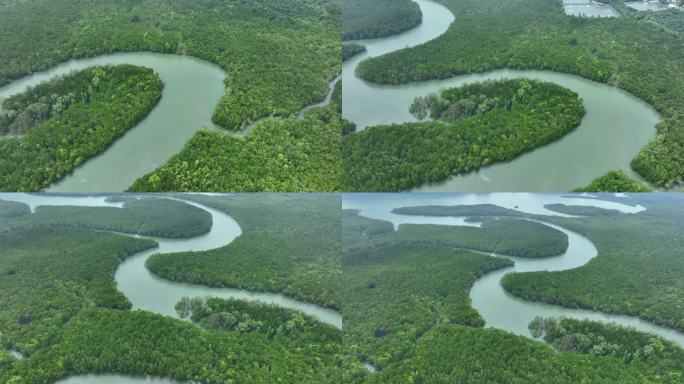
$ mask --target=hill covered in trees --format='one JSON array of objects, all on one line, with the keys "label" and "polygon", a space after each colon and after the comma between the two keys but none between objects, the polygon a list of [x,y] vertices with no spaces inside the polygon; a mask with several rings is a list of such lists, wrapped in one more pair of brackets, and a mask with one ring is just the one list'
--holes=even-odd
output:
[{"label": "hill covered in trees", "polygon": [[458,17],[445,34],[423,45],[398,51],[365,61],[358,66],[358,74],[365,80],[385,84],[396,84],[424,80],[446,78],[464,73],[481,72],[501,68],[554,70],[578,75],[592,80],[616,85],[632,93],[655,107],[664,119],[657,127],[657,137],[642,150],[631,163],[633,169],[649,182],[660,187],[672,187],[684,182],[684,121],[681,116],[684,97],[684,81],[679,69],[684,62],[680,34],[663,31],[662,24],[654,24],[650,18],[628,17],[601,19],[570,17],[564,15],[560,2],[549,0],[482,1],[468,0],[439,0]]},{"label": "hill covered in trees", "polygon": [[128,65],[93,67],[53,79],[3,101],[0,116],[0,134],[7,133],[10,137],[0,137],[0,191],[39,191],[69,174],[72,170],[92,157],[104,152],[116,139],[133,127],[151,111],[161,96],[163,84],[157,75],[150,69]]},{"label": "hill covered in trees", "polygon": [[392,35],[412,28],[421,23],[422,15],[420,8],[416,3],[410,0],[344,0],[342,4],[342,28],[343,40],[350,40],[374,38]]}]

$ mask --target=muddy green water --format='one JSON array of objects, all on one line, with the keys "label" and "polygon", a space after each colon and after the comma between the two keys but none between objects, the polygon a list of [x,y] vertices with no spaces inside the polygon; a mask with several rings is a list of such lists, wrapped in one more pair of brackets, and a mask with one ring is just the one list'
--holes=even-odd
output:
[{"label": "muddy green water", "polygon": [[367,46],[367,52],[352,58],[343,64],[343,115],[362,129],[376,125],[417,121],[408,110],[413,99],[442,89],[490,79],[527,78],[553,82],[577,92],[585,105],[586,114],[578,128],[555,142],[520,156],[510,162],[491,165],[469,174],[453,176],[439,183],[424,184],[413,191],[522,192],[555,192],[568,191],[588,184],[595,178],[615,169],[621,169],[634,176],[629,164],[645,144],[655,137],[655,125],[661,118],[651,106],[623,90],[576,76],[550,71],[524,71],[503,69],[490,72],[458,76],[442,80],[418,82],[394,86],[372,84],[359,79],[355,74],[356,67],[362,60],[430,41],[444,33],[451,23],[459,21],[447,8],[431,0],[416,0],[423,13],[423,23],[412,30],[386,38],[356,41]]}]

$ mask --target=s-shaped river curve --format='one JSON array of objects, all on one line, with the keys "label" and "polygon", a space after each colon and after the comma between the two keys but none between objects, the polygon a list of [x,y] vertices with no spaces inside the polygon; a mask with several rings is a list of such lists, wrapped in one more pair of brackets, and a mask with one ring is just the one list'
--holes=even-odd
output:
[{"label": "s-shaped river curve", "polygon": [[[212,121],[213,112],[225,91],[224,79],[227,73],[215,64],[189,56],[143,52],[118,53],[64,62],[46,71],[38,72],[12,82],[0,88],[0,100],[22,92],[28,87],[35,86],[52,78],[94,66],[128,64],[150,68],[159,76],[164,84],[160,100],[147,116],[117,139],[99,155],[88,159],[71,173],[47,188],[51,192],[119,192],[128,188],[140,177],[151,172],[181,150],[188,140],[201,128],[208,127],[229,135],[244,136],[249,132],[254,124],[250,124],[242,131],[232,132],[216,126]],[[328,105],[338,77],[331,81],[325,99],[321,102],[305,107],[298,112],[300,117],[311,108]]]},{"label": "s-shaped river curve", "polygon": [[423,16],[423,23],[411,30],[385,38],[354,41],[366,46],[367,51],[348,60],[343,65],[343,117],[357,124],[359,130],[370,126],[418,121],[409,112],[409,106],[415,97],[470,83],[493,79],[526,78],[552,82],[577,92],[587,111],[580,125],[573,131],[552,143],[521,155],[509,162],[494,164],[468,174],[452,176],[439,183],[425,184],[414,189],[415,191],[506,192],[568,191],[588,184],[595,178],[611,170],[620,169],[637,178],[629,164],[642,148],[656,136],[655,124],[662,119],[653,107],[623,90],[576,76],[552,71],[518,70],[505,69],[444,79],[396,85],[380,85],[367,82],[357,77],[355,71],[359,63],[366,58],[380,56],[397,50],[422,44],[434,39],[445,33],[454,20],[458,21],[448,8],[432,0],[413,0],[420,6]]},{"label": "s-shaped river curve", "polygon": [[[527,325],[537,316],[548,317],[564,317],[616,323],[624,326],[628,326],[640,331],[656,334],[684,348],[684,333],[654,324],[632,316],[609,314],[588,310],[567,308],[556,305],[528,301],[514,296],[505,291],[500,284],[501,277],[510,272],[551,271],[561,271],[582,266],[598,254],[596,247],[589,239],[577,233],[553,224],[537,221],[565,233],[568,237],[568,249],[560,256],[536,259],[496,255],[514,260],[514,266],[491,272],[476,280],[470,291],[472,306],[484,317],[487,327],[494,327],[527,337],[532,337]],[[404,223],[454,225],[479,225],[463,221],[464,218],[402,215],[391,213],[392,209],[405,206],[438,205],[460,205],[491,204],[532,214],[554,216],[573,217],[543,208],[546,204],[561,203],[568,205],[593,206],[608,209],[615,209],[625,213],[636,213],[646,208],[639,206],[634,207],[614,202],[549,194],[501,194],[494,194],[396,194],[345,194],[343,200],[343,208],[360,210],[360,215],[392,222],[396,226]]]},{"label": "s-shaped river curve", "polygon": [[[183,297],[206,297],[233,298],[243,300],[254,300],[300,311],[338,328],[342,327],[342,318],[339,312],[309,303],[293,299],[280,294],[225,288],[212,288],[192,284],[171,282],[153,275],[145,266],[146,260],[153,254],[164,253],[208,250],[226,246],[241,234],[240,226],[232,217],[223,212],[191,201],[180,200],[211,213],[213,223],[210,230],[207,234],[185,239],[173,239],[125,234],[122,235],[153,239],[159,243],[159,247],[139,252],[123,261],[116,270],[115,277],[117,287],[130,301],[134,309],[141,309],[160,314],[179,318],[175,310],[175,304]],[[68,205],[121,207],[122,203],[109,203],[105,201],[106,197],[69,196],[25,194],[2,194],[3,199],[23,202],[29,205],[32,211],[39,205]],[[145,379],[116,375],[87,375],[75,377],[58,382],[62,384],[95,383],[99,384],[152,382],[159,383],[176,383],[167,379]]]}]

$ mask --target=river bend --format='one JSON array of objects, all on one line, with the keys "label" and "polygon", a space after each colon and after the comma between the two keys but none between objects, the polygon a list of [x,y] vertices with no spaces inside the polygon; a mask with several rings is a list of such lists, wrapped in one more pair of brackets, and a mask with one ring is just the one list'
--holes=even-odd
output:
[{"label": "river bend", "polygon": [[[615,323],[641,331],[656,334],[684,348],[684,333],[648,322],[637,317],[604,313],[590,310],[567,308],[556,305],[528,301],[512,295],[504,290],[500,283],[501,278],[509,272],[554,271],[561,271],[583,266],[598,254],[596,247],[588,238],[560,226],[540,221],[538,222],[563,232],[568,236],[568,248],[562,255],[537,259],[491,254],[493,256],[510,258],[515,262],[514,266],[501,269],[488,273],[476,280],[470,291],[472,306],[483,316],[487,327],[493,327],[527,337],[532,338],[528,325],[536,316],[549,317],[565,317]],[[438,205],[460,205],[491,204],[531,214],[552,216],[573,217],[543,208],[546,204],[561,203],[566,205],[587,206],[618,210],[624,213],[636,213],[646,209],[639,205],[632,206],[615,202],[596,200],[580,196],[572,197],[552,194],[353,194],[345,194],[343,200],[343,208],[360,210],[360,215],[368,217],[392,222],[396,226],[406,223],[452,225],[475,225],[464,221],[459,217],[441,217],[402,215],[391,213],[392,209],[405,206]]]},{"label": "river bend", "polygon": [[353,41],[366,46],[367,51],[343,62],[343,116],[356,124],[359,131],[371,126],[418,121],[409,112],[409,107],[414,98],[445,89],[479,81],[510,78],[526,78],[552,82],[577,92],[587,111],[580,125],[573,131],[552,143],[521,155],[509,162],[497,163],[467,174],[452,176],[441,182],[424,184],[412,190],[425,192],[444,191],[473,192],[549,192],[568,191],[588,184],[595,178],[615,169],[621,169],[634,177],[639,177],[631,170],[630,162],[646,144],[655,138],[655,124],[662,119],[652,106],[623,90],[576,76],[552,71],[528,71],[503,69],[448,78],[397,85],[380,85],[367,82],[357,77],[355,72],[359,63],[365,59],[380,56],[403,48],[416,46],[434,39],[445,33],[453,22],[459,21],[446,7],[432,0],[413,0],[420,6],[424,21],[414,29],[390,37]]},{"label": "river bend", "polygon": [[[115,279],[118,288],[130,301],[134,309],[140,309],[172,317],[179,318],[175,310],[175,304],[183,297],[208,297],[231,298],[243,300],[254,300],[300,311],[338,328],[342,328],[342,318],[339,312],[313,304],[293,299],[278,293],[256,292],[239,289],[221,288],[212,288],[193,284],[172,282],[153,275],[145,266],[146,261],[152,254],[193,251],[203,251],[226,246],[241,234],[240,226],[231,216],[218,210],[191,201],[181,200],[186,203],[207,211],[211,214],[213,222],[209,233],[186,239],[174,239],[126,234],[122,235],[153,239],[159,243],[158,247],[136,253],[122,262],[116,270]],[[122,203],[110,203],[105,201],[106,196],[66,196],[39,194],[25,194],[11,193],[2,195],[2,199],[22,202],[28,204],[33,212],[39,205],[65,205],[122,207]],[[62,384],[96,383],[100,384],[152,382],[157,383],[175,383],[175,381],[161,378],[141,378],[118,375],[83,375],[58,382]]]}]

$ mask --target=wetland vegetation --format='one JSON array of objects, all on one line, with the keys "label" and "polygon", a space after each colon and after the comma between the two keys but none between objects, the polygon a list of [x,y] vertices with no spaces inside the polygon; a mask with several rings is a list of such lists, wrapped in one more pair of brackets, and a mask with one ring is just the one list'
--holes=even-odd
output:
[{"label": "wetland vegetation", "polygon": [[421,23],[422,15],[419,6],[411,0],[344,0],[342,4],[342,34],[343,40],[350,40],[376,38],[392,35],[410,29]]},{"label": "wetland vegetation", "polygon": [[[421,233],[435,232],[433,237],[420,242],[405,237],[404,224],[395,233],[391,223],[359,216],[358,212],[348,211],[343,214],[343,234],[345,249],[343,258],[345,337],[345,382],[358,383],[411,382],[415,383],[488,382],[526,383],[547,381],[552,376],[557,383],[570,383],[586,381],[635,383],[644,382],[676,383],[681,380],[682,348],[656,337],[628,329],[594,322],[565,319],[557,321],[558,327],[551,333],[551,326],[544,327],[550,346],[531,339],[496,329],[483,328],[484,320],[472,306],[468,292],[474,281],[490,271],[510,266],[513,261],[446,246],[443,235],[451,241],[460,230],[478,229],[415,224],[410,226],[423,227]],[[454,215],[475,213],[499,216],[505,209],[495,210],[487,206],[454,206]],[[537,247],[534,226],[520,232],[516,240]],[[430,208],[404,208],[417,215],[429,214]],[[496,243],[508,235],[501,232],[488,238]],[[376,368],[376,372],[369,372],[360,362],[370,362]],[[615,294],[616,289],[604,286],[605,295]],[[570,222],[580,223],[580,219],[562,219],[564,225]],[[612,215],[613,222],[630,215]]]},{"label": "wetland vegetation", "polygon": [[[341,374],[340,362],[341,330],[298,312],[255,302],[215,299],[193,300],[197,305],[192,317],[201,327],[167,316],[142,310],[130,310],[131,302],[117,288],[113,274],[120,264],[138,252],[155,247],[157,241],[107,232],[101,229],[115,229],[135,233],[169,234],[184,238],[196,236],[207,223],[206,211],[183,202],[150,198],[117,198],[110,201],[124,201],[124,208],[96,207],[39,207],[31,214],[27,205],[5,201],[0,203],[3,219],[0,234],[0,382],[11,383],[48,383],[74,375],[105,373],[122,375],[164,377],[178,380],[209,383],[225,382],[261,383],[277,378],[282,383],[336,383]],[[250,228],[253,245],[261,235],[260,246],[268,246],[269,235],[252,227],[262,224],[244,215],[245,227]],[[290,204],[283,195],[279,201],[282,210],[296,217],[306,208],[303,202]],[[233,197],[198,197],[202,202],[229,200]],[[4,352],[10,349],[20,351],[25,357],[18,360]],[[258,204],[252,199],[252,205],[241,210],[231,205],[231,210],[245,213]],[[79,222],[74,225],[54,225],[58,222]],[[311,213],[319,218],[325,217],[325,211]],[[268,216],[268,206],[259,213]],[[231,327],[231,316],[239,321]],[[261,266],[268,261],[257,257]],[[280,241],[288,236],[283,232]]]},{"label": "wetland vegetation", "polygon": [[551,83],[522,79],[515,79],[472,84],[416,99],[410,110],[420,118],[431,116],[434,121],[377,126],[343,138],[342,146],[343,167],[342,186],[345,191],[401,191],[429,182],[441,181],[451,175],[470,172],[493,163],[510,160],[524,153],[558,139],[578,126],[584,114],[584,108],[576,93]]}]

